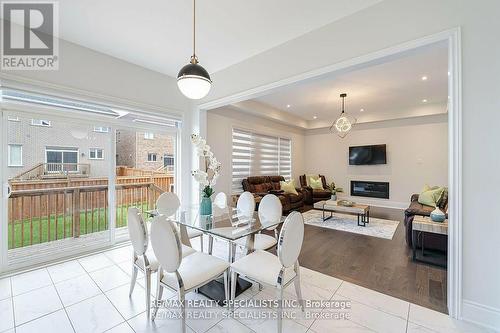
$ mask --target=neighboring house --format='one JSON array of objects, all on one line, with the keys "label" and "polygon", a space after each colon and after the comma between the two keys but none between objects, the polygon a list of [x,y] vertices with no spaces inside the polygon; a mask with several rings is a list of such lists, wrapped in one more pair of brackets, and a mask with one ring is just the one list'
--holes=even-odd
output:
[{"label": "neighboring house", "polygon": [[170,134],[161,134],[150,132],[139,132],[127,130],[117,130],[116,145],[116,166],[126,166],[146,170],[161,170],[164,166],[167,171],[173,171],[174,161],[174,151],[175,137]]},{"label": "neighboring house", "polygon": [[9,180],[39,165],[44,168],[46,174],[55,175],[63,170],[75,174],[85,173],[85,176],[94,177],[103,177],[109,173],[107,162],[109,157],[106,150],[111,134],[109,128],[97,126],[69,124],[66,122],[55,119],[34,119],[25,117],[8,116],[8,144],[7,169]]}]

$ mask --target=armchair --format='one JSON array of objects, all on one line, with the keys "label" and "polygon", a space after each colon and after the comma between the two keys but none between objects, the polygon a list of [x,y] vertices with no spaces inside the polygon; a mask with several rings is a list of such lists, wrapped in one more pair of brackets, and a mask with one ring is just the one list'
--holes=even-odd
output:
[{"label": "armchair", "polygon": [[299,179],[303,194],[304,194],[304,200],[306,204],[311,205],[319,201],[323,200],[327,200],[331,198],[331,192],[328,187],[325,176],[323,175],[319,175],[322,181],[323,189],[313,189],[308,185],[307,181],[307,177],[304,173],[304,175],[299,176]]}]

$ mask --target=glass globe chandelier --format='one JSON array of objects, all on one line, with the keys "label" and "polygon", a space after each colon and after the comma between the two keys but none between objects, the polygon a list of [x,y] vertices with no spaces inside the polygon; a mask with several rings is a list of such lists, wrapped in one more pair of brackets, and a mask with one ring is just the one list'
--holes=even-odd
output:
[{"label": "glass globe chandelier", "polygon": [[199,63],[196,53],[196,24],[195,26],[196,18],[196,0],[193,0],[193,54],[190,59],[190,63],[181,68],[177,77],[177,85],[183,95],[190,99],[201,99],[207,95],[211,88],[212,82],[209,74]]},{"label": "glass globe chandelier", "polygon": [[339,95],[342,99],[342,110],[340,115],[333,123],[329,128],[331,132],[336,132],[337,135],[342,138],[345,138],[347,134],[351,131],[357,120],[355,117],[350,116],[345,113],[345,99],[347,96],[346,92]]}]

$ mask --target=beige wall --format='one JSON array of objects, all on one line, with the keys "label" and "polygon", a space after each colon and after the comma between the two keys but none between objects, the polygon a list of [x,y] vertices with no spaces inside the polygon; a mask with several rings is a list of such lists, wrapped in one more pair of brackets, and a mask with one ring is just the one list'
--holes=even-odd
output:
[{"label": "beige wall", "polygon": [[292,142],[292,176],[298,185],[298,176],[304,172],[304,161],[303,157],[304,151],[304,136],[302,130],[280,124],[261,118],[228,109],[222,109],[215,111],[209,111],[207,115],[207,142],[211,147],[216,157],[222,164],[222,168],[221,175],[215,187],[216,191],[222,191],[227,194],[231,194],[231,176],[232,172],[231,168],[232,152],[232,128],[235,127],[252,130],[258,133],[273,135],[291,138]]},{"label": "beige wall", "polygon": [[[305,137],[305,150],[304,158],[306,171],[310,173],[320,173],[326,175],[328,182],[334,181],[340,187],[344,187],[345,195],[349,196],[351,180],[383,181],[390,183],[390,199],[382,199],[353,197],[353,201],[371,203],[375,205],[407,208],[411,194],[420,192],[424,184],[447,186],[448,169],[447,156],[447,144],[448,127],[446,115],[435,116],[413,119],[386,121],[378,123],[360,124],[343,139],[325,130],[309,131]],[[348,162],[348,154],[349,146],[366,145],[373,144],[387,144],[387,165],[372,165],[350,166]]]}]

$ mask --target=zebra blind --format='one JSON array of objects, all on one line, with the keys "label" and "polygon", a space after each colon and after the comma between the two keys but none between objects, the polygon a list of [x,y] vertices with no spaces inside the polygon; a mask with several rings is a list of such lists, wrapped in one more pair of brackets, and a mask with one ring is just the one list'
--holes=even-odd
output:
[{"label": "zebra blind", "polygon": [[262,176],[281,175],[287,180],[291,179],[292,172],[291,153],[291,141],[290,139],[260,134],[245,130],[233,129],[232,136],[232,189],[233,193],[238,193],[242,192],[242,180],[250,176]]}]

